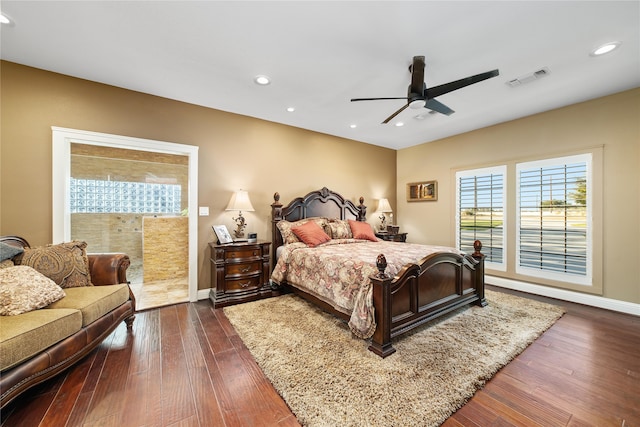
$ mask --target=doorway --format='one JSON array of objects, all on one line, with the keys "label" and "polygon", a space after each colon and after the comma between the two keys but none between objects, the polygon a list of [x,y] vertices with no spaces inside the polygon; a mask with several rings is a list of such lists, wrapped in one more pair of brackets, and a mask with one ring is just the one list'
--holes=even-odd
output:
[{"label": "doorway", "polygon": [[58,128],[54,128],[54,241],[86,240],[89,252],[126,252],[132,261],[127,272],[127,278],[136,297],[137,309],[141,310],[176,303],[197,300],[195,240],[196,230],[192,232],[196,202],[191,195],[197,195],[196,183],[197,147]]}]

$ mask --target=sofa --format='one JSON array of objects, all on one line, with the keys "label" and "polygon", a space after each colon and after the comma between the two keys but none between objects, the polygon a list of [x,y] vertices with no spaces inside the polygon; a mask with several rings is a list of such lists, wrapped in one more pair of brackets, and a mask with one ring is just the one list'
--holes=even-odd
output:
[{"label": "sofa", "polygon": [[86,243],[78,241],[32,249],[26,240],[17,236],[0,236],[0,246],[2,258],[0,268],[0,408],[3,408],[26,390],[54,376],[72,366],[92,351],[113,331],[124,321],[128,330],[132,328],[135,310],[135,298],[127,282],[126,271],[130,264],[129,257],[123,253],[89,254],[85,252]]}]

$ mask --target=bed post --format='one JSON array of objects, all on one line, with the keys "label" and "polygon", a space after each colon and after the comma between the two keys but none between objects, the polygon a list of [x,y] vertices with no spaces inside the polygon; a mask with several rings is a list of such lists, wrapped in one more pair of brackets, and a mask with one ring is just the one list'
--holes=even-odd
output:
[{"label": "bed post", "polygon": [[362,222],[366,221],[366,212],[367,208],[364,204],[364,197],[361,196],[359,199],[359,205],[357,206],[358,210],[357,221],[361,221]]},{"label": "bed post", "polygon": [[474,240],[474,253],[471,255],[478,263],[475,268],[475,282],[476,292],[478,296],[478,300],[476,301],[476,305],[483,307],[489,304],[486,300],[484,289],[485,289],[484,276],[484,263],[485,255],[481,253],[482,245],[481,240]]},{"label": "bed post", "polygon": [[378,269],[378,273],[370,278],[373,289],[373,300],[375,313],[376,329],[371,339],[371,343],[368,349],[383,358],[395,353],[396,349],[391,345],[391,296],[390,285],[393,279],[384,272],[387,266],[387,261],[383,254],[377,256],[376,265]]},{"label": "bed post", "polygon": [[282,236],[277,228],[276,224],[282,219],[282,203],[280,203],[280,194],[277,192],[275,192],[273,197],[275,202],[271,204],[272,224],[271,228],[272,230],[272,239],[271,262],[271,269],[275,268],[276,262],[276,249],[283,244],[282,240]]}]

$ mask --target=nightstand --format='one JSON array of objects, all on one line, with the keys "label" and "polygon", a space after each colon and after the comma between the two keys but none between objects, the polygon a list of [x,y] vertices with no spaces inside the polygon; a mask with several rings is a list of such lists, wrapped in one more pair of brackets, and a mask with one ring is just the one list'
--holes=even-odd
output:
[{"label": "nightstand", "polygon": [[270,297],[272,293],[269,283],[269,274],[270,250],[271,242],[259,240],[255,243],[241,242],[235,242],[227,244],[217,244],[213,242],[209,243],[210,250],[211,282],[210,298],[215,308],[263,298]]},{"label": "nightstand", "polygon": [[407,233],[397,233],[381,232],[377,232],[376,231],[375,236],[386,241],[405,242],[406,242],[406,239]]}]

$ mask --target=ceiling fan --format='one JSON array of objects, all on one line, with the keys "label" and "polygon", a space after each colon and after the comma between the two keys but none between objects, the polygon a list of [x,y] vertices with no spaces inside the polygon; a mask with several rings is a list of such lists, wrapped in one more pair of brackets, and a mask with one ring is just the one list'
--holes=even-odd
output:
[{"label": "ceiling fan", "polygon": [[424,82],[425,56],[414,56],[412,65],[408,68],[411,73],[411,83],[408,89],[406,97],[363,98],[353,98],[350,102],[360,101],[383,100],[406,99],[408,102],[381,123],[386,124],[408,107],[416,109],[423,107],[445,115],[451,115],[455,111],[435,99],[436,97],[499,75],[499,70],[497,69],[458,80],[430,88],[427,88]]}]

